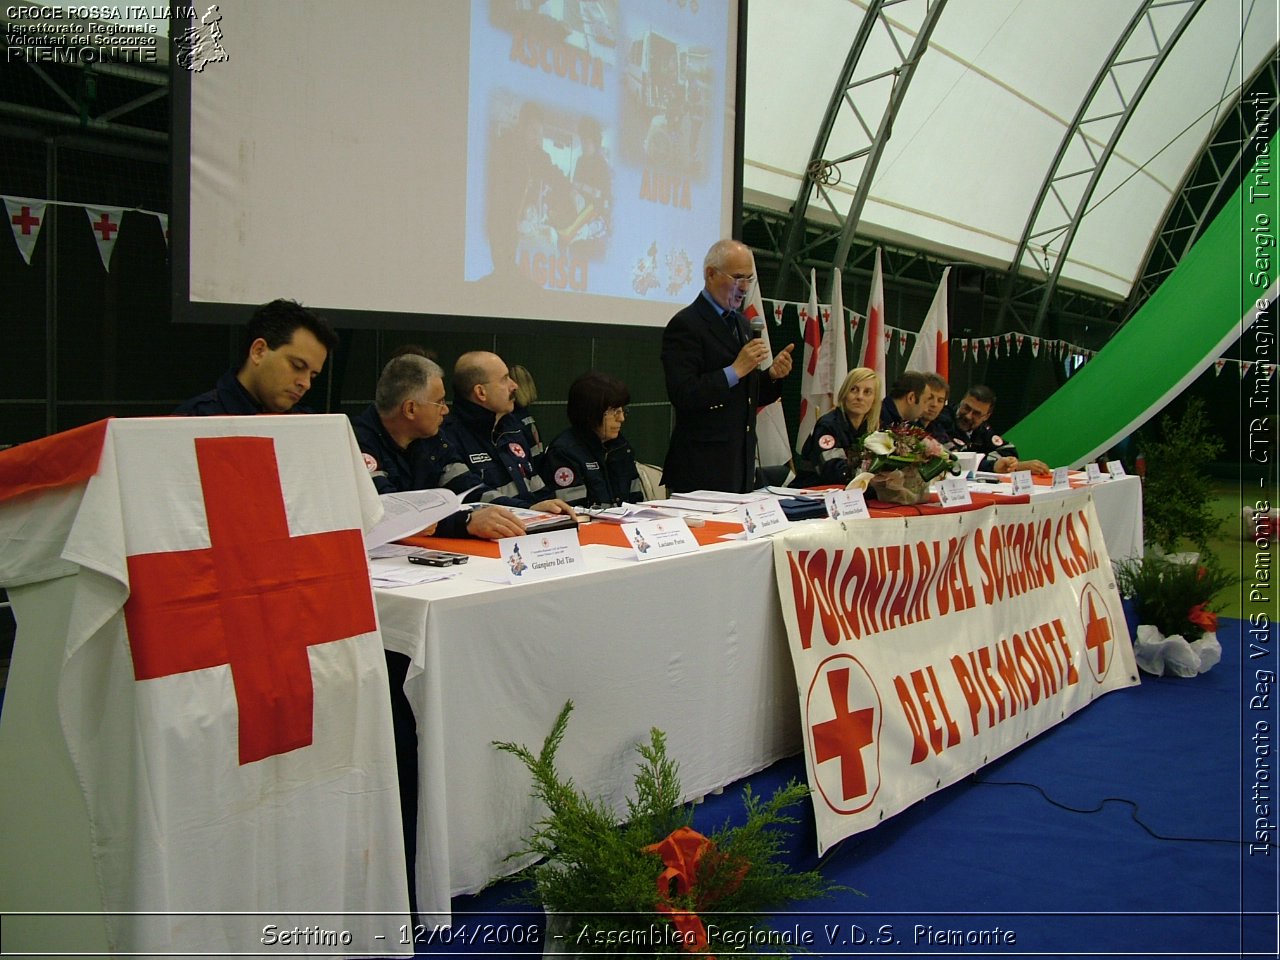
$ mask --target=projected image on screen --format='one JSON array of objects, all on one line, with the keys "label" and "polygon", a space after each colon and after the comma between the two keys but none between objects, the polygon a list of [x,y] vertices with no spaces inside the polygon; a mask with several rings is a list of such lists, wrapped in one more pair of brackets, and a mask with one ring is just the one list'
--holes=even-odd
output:
[{"label": "projected image on screen", "polygon": [[718,126],[706,122],[716,105],[717,68],[710,44],[698,36],[699,28],[721,36],[724,24],[675,3],[660,23],[657,8],[637,17],[639,7],[606,0],[490,0],[487,15],[473,9],[469,100],[466,280],[567,292],[683,303],[697,291],[697,273],[688,248],[705,249],[707,238],[721,234],[725,142]]},{"label": "projected image on screen", "polygon": [[[240,322],[247,307],[288,295],[322,312],[342,312],[341,325],[431,324],[465,329],[475,317],[661,326],[700,289],[700,257],[733,224],[738,8],[736,0],[372,0],[360,7],[360,39],[353,38],[348,0],[222,0],[220,6],[229,60],[175,79],[175,104],[189,119],[189,150],[175,150],[177,229],[174,271],[180,319]],[[283,38],[306,52],[306,57],[282,57]]]}]

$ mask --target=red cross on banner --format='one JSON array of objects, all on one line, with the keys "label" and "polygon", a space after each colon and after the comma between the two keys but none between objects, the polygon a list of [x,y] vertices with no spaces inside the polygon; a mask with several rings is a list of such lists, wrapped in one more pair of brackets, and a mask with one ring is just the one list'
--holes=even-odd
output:
[{"label": "red cross on banner", "polygon": [[[1096,680],[1101,681],[1105,676],[1110,666],[1110,659],[1108,655],[1108,644],[1114,639],[1110,620],[1106,613],[1105,602],[1092,584],[1087,584],[1082,597],[1082,607],[1087,605],[1087,613],[1082,617],[1085,628],[1085,646],[1090,654],[1085,658]],[[1097,610],[1100,604],[1103,612]]]},{"label": "red cross on banner", "polygon": [[26,263],[30,265],[32,253],[44,220],[45,203],[41,201],[4,197],[5,206],[15,241]]},{"label": "red cross on banner", "polygon": [[119,208],[85,207],[95,237],[104,268],[110,270],[110,262],[119,230],[123,211]]},{"label": "red cross on banner", "polygon": [[239,758],[242,765],[310,745],[313,727],[313,690],[308,647],[366,634],[376,629],[362,535],[355,529],[297,536],[290,536],[272,438],[265,437],[216,437],[194,439],[209,532],[210,548],[136,555],[127,557],[131,594],[124,608],[136,680],[143,681],[226,664],[231,668],[239,720]]},{"label": "red cross on banner", "polygon": [[864,796],[868,793],[868,781],[861,751],[874,742],[873,728],[875,720],[875,710],[870,708],[849,710],[850,667],[830,669],[826,674],[827,687],[835,713],[834,718],[814,724],[812,728],[814,764],[821,764],[834,759],[840,762],[841,799],[846,803]]}]

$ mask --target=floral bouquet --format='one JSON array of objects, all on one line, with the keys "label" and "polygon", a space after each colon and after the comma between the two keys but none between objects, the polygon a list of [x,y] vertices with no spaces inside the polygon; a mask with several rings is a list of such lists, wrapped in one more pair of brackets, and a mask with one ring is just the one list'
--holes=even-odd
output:
[{"label": "floral bouquet", "polygon": [[1115,562],[1118,589],[1125,598],[1132,598],[1137,611],[1138,626],[1135,647],[1137,662],[1144,671],[1157,675],[1193,676],[1205,672],[1219,661],[1222,650],[1216,638],[1217,614],[1211,607],[1214,597],[1224,589],[1239,581],[1239,576],[1226,572],[1212,556],[1201,563],[1184,561],[1160,555],[1152,555]]},{"label": "floral bouquet", "polygon": [[862,440],[863,470],[870,475],[864,478],[874,488],[877,498],[888,502],[912,504],[928,498],[928,482],[945,472],[958,472],[958,459],[925,430],[904,423],[868,435]]},{"label": "floral bouquet", "polygon": [[555,756],[574,705],[567,701],[538,754],[514,742],[493,744],[521,760],[534,778],[533,794],[547,810],[514,858],[533,854],[544,860],[522,872],[534,884],[535,896],[548,913],[548,952],[588,955],[599,953],[670,954],[707,954],[736,944],[769,942],[769,929],[761,926],[764,916],[794,902],[828,894],[828,886],[818,870],[794,873],[779,858],[784,840],[775,827],[797,822],[784,811],[808,797],[808,787],[793,780],[764,802],[745,789],[746,824],[703,835],[691,828],[692,806],[681,804],[677,765],[666,756],[664,733],[652,728],[649,744],[636,746],[641,760],[635,779],[635,797],[627,801],[627,821],[620,827],[610,807],[581,793],[555,769]]}]

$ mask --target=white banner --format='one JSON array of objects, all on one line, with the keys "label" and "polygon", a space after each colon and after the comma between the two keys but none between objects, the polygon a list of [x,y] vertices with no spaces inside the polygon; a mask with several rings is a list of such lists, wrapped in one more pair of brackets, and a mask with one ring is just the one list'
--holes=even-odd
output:
[{"label": "white banner", "polygon": [[836,841],[871,827],[1036,736],[1106,692],[1138,684],[1137,670],[1108,554],[1090,495],[1081,491],[1064,497],[953,514],[845,525],[835,521],[802,525],[774,538],[775,567],[800,699],[808,778],[812,791],[820,856]]}]

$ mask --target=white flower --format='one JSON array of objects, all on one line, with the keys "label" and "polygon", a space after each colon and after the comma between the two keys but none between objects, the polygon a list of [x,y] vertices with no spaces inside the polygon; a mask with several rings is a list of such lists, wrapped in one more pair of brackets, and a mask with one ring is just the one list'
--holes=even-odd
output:
[{"label": "white flower", "polygon": [[874,454],[881,455],[886,455],[891,453],[894,449],[894,441],[888,432],[884,431],[880,431],[869,435],[865,439],[863,445],[866,450]]}]

